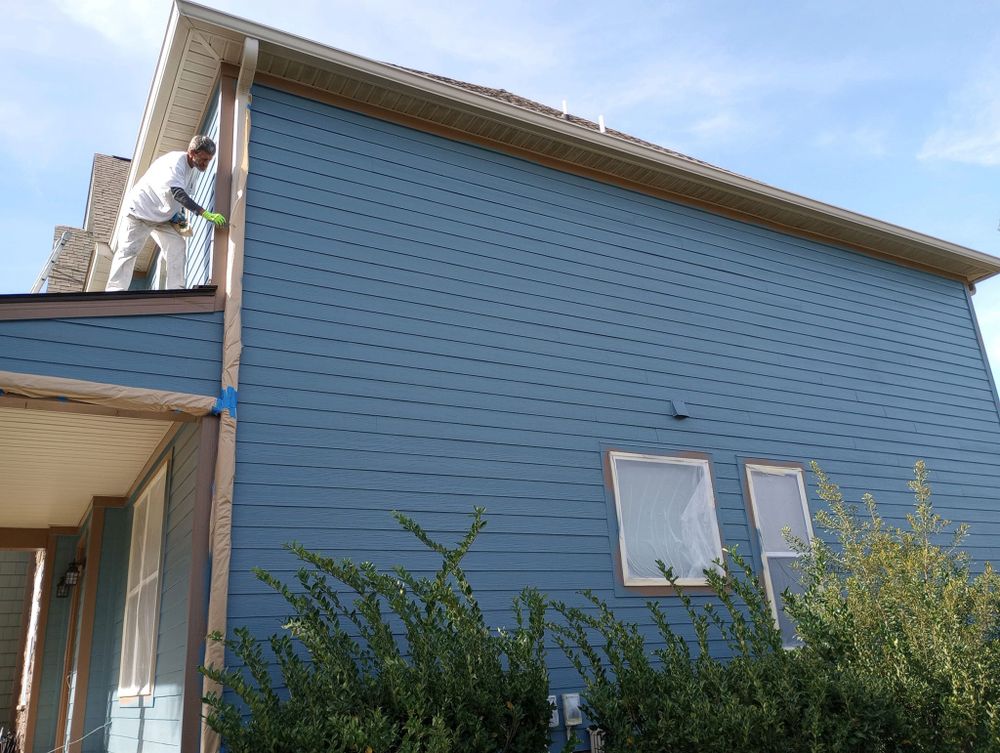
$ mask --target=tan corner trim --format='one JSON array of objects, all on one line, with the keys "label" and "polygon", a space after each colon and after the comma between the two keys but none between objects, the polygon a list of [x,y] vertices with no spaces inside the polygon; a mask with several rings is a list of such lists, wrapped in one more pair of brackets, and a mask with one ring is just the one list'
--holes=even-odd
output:
[{"label": "tan corner trim", "polygon": [[37,721],[46,638],[48,623],[49,607],[54,579],[54,567],[58,534],[58,529],[49,529],[45,547],[45,559],[43,565],[43,575],[39,614],[36,628],[37,632],[34,653],[35,657],[32,668],[31,692],[28,700],[27,717],[25,728],[24,751],[32,751]]},{"label": "tan corner trim", "polygon": [[47,398],[31,398],[12,395],[1,395],[0,400],[0,407],[17,408],[31,410],[142,419],[149,420],[162,420],[182,422],[193,422],[199,420],[198,416],[175,412],[169,413],[150,411],[125,410],[92,404]]},{"label": "tan corner trim", "polygon": [[102,292],[23,294],[0,295],[0,321],[34,319],[74,318],[164,314],[185,314],[217,311],[215,300],[216,291],[210,285],[200,288],[183,290]]},{"label": "tan corner trim", "polygon": [[10,528],[2,527],[0,531],[0,549],[7,550],[31,550],[44,549],[47,544],[49,533],[49,528]]},{"label": "tan corner trim", "polygon": [[86,549],[82,594],[83,604],[81,613],[74,696],[73,713],[69,728],[69,739],[76,742],[69,745],[69,753],[80,753],[82,746],[80,740],[84,733],[86,703],[88,694],[97,594],[98,589],[105,519],[105,507],[95,507],[90,527]]},{"label": "tan corner trim", "polygon": [[169,414],[176,412],[199,416],[211,413],[215,405],[215,398],[184,393],[125,386],[59,377],[4,371],[0,371],[0,391],[30,398],[60,398],[125,410],[150,411]]},{"label": "tan corner trim", "polygon": [[208,584],[211,515],[212,509],[212,484],[214,479],[217,450],[219,418],[212,416],[203,418],[199,436],[198,460],[192,528],[192,543],[188,590],[188,608],[186,662],[182,700],[181,751],[198,751],[200,743],[202,703],[202,678],[198,668],[203,661],[207,629]]},{"label": "tan corner trim", "polygon": [[255,79],[255,83],[283,90],[293,94],[457,141],[485,147],[567,173],[628,189],[649,196],[705,210],[718,215],[778,231],[785,234],[847,249],[907,267],[966,283],[970,280],[965,276],[882,252],[875,248],[852,243],[766,219],[754,214],[740,212],[709,201],[705,201],[683,194],[654,188],[610,174],[546,156],[502,142],[495,141],[449,127],[419,119],[284,79],[271,74],[259,73]]},{"label": "tan corner trim", "polygon": [[[232,173],[233,169],[233,133],[238,67],[224,64],[221,72],[219,84],[220,107],[219,140],[217,147],[217,159],[215,205],[215,210],[231,218]],[[215,229],[213,244],[212,274],[211,281],[216,287],[215,299],[217,310],[224,310],[226,294],[226,272],[228,264],[229,244],[229,227]]]}]

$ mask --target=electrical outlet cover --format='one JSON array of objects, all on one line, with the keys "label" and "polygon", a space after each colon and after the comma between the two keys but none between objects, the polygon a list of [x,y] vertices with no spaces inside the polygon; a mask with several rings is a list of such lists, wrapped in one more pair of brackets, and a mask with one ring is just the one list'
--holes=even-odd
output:
[{"label": "electrical outlet cover", "polygon": [[582,712],[580,706],[580,695],[577,693],[562,694],[564,720],[567,727],[582,725]]},{"label": "electrical outlet cover", "polygon": [[548,701],[550,706],[551,714],[549,724],[550,729],[559,727],[560,722],[557,701],[557,696],[553,695],[548,695]]}]

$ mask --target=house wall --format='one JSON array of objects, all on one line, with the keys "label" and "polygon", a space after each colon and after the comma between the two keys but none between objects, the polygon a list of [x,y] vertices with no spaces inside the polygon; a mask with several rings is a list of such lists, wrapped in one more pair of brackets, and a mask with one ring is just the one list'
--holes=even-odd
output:
[{"label": "house wall", "polygon": [[139,387],[206,395],[217,394],[220,375],[222,312],[201,314],[45,319],[0,322],[0,370],[70,378]]},{"label": "house wall", "polygon": [[[165,515],[154,695],[140,704],[131,702],[120,703],[117,695],[131,521],[131,506],[124,511],[125,519],[114,519],[120,545],[108,552],[107,578],[100,580],[98,611],[107,605],[107,615],[101,624],[107,638],[103,650],[104,662],[93,664],[87,714],[87,730],[103,723],[102,716],[111,722],[105,737],[97,736],[83,747],[84,752],[133,753],[163,753],[180,750],[180,729],[188,608],[188,585],[191,556],[192,521],[198,451],[198,424],[185,424],[163,456],[170,456],[169,494]],[[105,541],[113,538],[106,528]]]},{"label": "house wall", "polygon": [[[742,459],[818,460],[852,498],[870,489],[890,519],[900,519],[911,501],[905,485],[915,458],[927,459],[939,509],[951,519],[971,522],[970,550],[976,559],[997,559],[1000,424],[995,396],[965,291],[959,282],[569,174],[263,87],[255,87],[251,126],[238,443],[229,608],[230,628],[244,624],[264,634],[277,629],[288,608],[249,572],[257,564],[289,578],[296,564],[279,546],[290,540],[335,554],[427,571],[435,561],[389,517],[393,509],[415,516],[437,539],[457,540],[474,505],[486,506],[489,523],[466,561],[481,604],[495,624],[509,620],[510,597],[524,585],[536,585],[554,598],[578,602],[577,590],[590,587],[629,620],[646,621],[645,598],[617,587],[613,564],[614,533],[603,466],[605,449],[705,453],[711,460],[724,544],[754,553],[741,478]],[[579,689],[579,683],[557,650],[551,651],[554,691]],[[684,400],[692,417],[675,419],[670,401]],[[664,598],[669,613],[682,620],[677,600]]]},{"label": "house wall", "polygon": [[58,536],[53,561],[45,563],[45,578],[51,582],[43,648],[36,660],[42,663],[39,687],[31,691],[39,694],[32,750],[36,753],[47,753],[56,747],[56,729],[63,676],[72,601],[72,597],[60,598],[56,596],[56,584],[74,558],[78,536]]},{"label": "house wall", "polygon": [[22,639],[25,623],[27,619],[25,599],[29,584],[28,579],[33,552],[11,551],[0,551],[0,727],[11,728],[17,701],[17,689],[14,684],[23,660],[22,651]]}]

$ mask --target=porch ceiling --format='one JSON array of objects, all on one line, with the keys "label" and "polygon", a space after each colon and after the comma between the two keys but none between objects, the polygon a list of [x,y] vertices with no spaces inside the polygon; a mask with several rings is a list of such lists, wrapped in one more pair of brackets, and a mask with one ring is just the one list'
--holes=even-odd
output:
[{"label": "porch ceiling", "polygon": [[172,424],[168,421],[16,408],[0,407],[0,527],[36,528],[79,525],[94,496],[123,496],[129,491],[136,478]]}]

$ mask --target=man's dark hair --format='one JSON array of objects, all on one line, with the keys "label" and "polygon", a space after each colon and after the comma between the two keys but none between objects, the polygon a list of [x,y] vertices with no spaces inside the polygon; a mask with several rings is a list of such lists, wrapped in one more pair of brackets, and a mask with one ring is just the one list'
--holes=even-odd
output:
[{"label": "man's dark hair", "polygon": [[214,155],[216,151],[216,145],[212,139],[205,135],[195,135],[189,143],[188,151],[203,152]]}]

